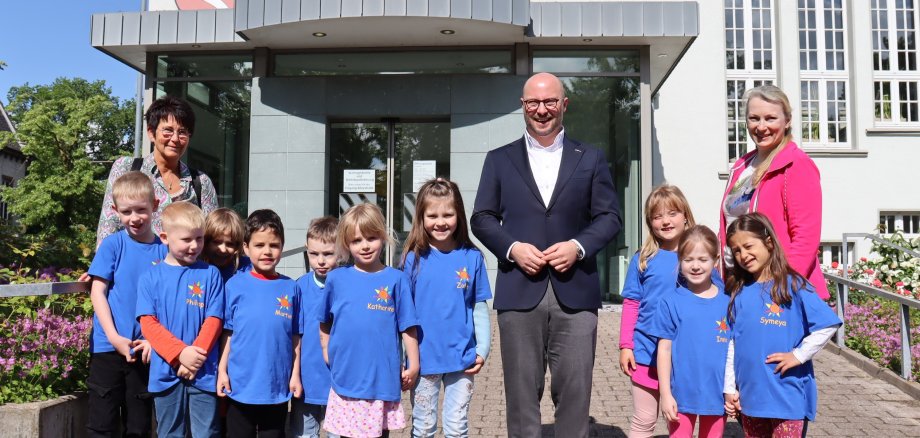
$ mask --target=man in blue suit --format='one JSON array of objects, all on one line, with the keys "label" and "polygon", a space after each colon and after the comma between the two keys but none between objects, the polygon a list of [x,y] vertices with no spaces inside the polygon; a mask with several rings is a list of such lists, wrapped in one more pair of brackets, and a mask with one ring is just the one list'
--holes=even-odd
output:
[{"label": "man in blue suit", "polygon": [[508,436],[513,437],[536,437],[541,435],[540,399],[543,393],[545,371],[548,363],[552,377],[551,393],[555,408],[555,437],[587,437],[589,432],[589,410],[597,331],[597,310],[601,305],[599,281],[595,255],[611,241],[622,227],[619,206],[610,169],[603,152],[566,136],[562,123],[568,102],[561,81],[549,73],[538,73],[526,82],[521,99],[526,126],[524,136],[518,140],[489,152],[484,163],[471,222],[472,232],[499,260],[494,306],[498,313],[505,387]]}]

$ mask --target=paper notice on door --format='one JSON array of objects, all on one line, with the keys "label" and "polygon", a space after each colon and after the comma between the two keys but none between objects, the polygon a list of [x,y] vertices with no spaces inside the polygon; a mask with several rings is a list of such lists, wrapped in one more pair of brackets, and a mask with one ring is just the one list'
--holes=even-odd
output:
[{"label": "paper notice on door", "polygon": [[423,184],[427,181],[436,177],[436,160],[415,160],[413,163],[413,191],[418,192]]},{"label": "paper notice on door", "polygon": [[376,184],[375,171],[374,169],[345,169],[343,172],[343,193],[374,193]]}]

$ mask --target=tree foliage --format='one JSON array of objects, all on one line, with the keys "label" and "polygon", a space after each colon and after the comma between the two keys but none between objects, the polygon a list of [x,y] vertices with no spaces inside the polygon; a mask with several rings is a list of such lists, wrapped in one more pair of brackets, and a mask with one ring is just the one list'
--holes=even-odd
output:
[{"label": "tree foliage", "polygon": [[29,159],[28,174],[15,185],[0,192],[26,233],[55,246],[62,240],[79,253],[92,247],[104,188],[103,181],[110,163],[115,157],[128,154],[133,149],[133,100],[120,101],[102,81],[89,82],[83,79],[58,78],[52,85],[26,85],[11,88],[8,94],[8,112],[17,129],[16,134],[0,133],[0,144],[10,140],[19,142]]}]

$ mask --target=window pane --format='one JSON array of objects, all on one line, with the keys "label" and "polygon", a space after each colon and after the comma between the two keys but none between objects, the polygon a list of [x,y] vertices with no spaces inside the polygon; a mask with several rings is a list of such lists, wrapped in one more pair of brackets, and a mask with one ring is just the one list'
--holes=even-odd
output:
[{"label": "window pane", "polygon": [[356,52],[334,53],[279,54],[274,56],[274,73],[278,76],[382,75],[393,74],[508,74],[512,72],[512,56],[510,50],[490,50],[488,51],[425,51],[403,52]]},{"label": "window pane", "polygon": [[186,158],[188,165],[205,173],[214,182],[220,206],[232,208],[245,217],[248,213],[247,201],[248,197],[251,81],[241,81],[183,82],[175,81],[156,83],[156,99],[168,94],[188,100],[196,115],[195,131],[190,141]]},{"label": "window pane", "polygon": [[156,74],[157,78],[191,78],[195,77],[206,78],[247,78],[252,77],[252,55],[159,55],[157,59]]},{"label": "window pane", "polygon": [[603,51],[581,50],[574,51],[570,50],[564,51],[535,50],[533,57],[533,72],[575,73],[606,72],[639,73],[639,58],[638,51],[630,50],[607,50]]}]

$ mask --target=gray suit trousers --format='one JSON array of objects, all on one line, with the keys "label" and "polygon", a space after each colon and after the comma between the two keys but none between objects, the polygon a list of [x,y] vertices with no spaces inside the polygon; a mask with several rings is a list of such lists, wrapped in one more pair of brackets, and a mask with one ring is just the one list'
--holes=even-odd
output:
[{"label": "gray suit trousers", "polygon": [[551,395],[555,410],[555,437],[587,437],[589,433],[589,412],[597,333],[597,309],[575,310],[564,307],[558,301],[550,281],[545,296],[535,308],[525,311],[505,310],[498,313],[505,390],[508,437],[530,438],[541,436],[540,402],[543,396],[545,372],[548,364],[551,375]]}]

